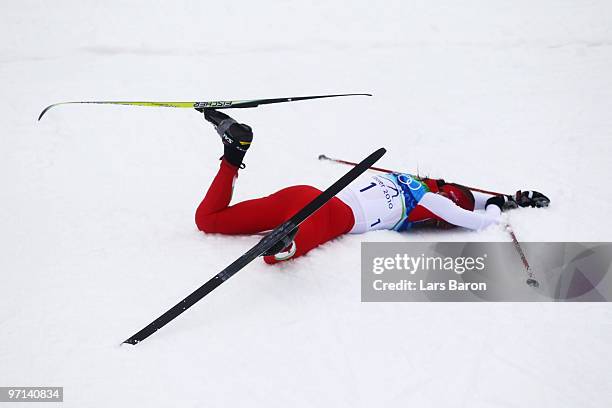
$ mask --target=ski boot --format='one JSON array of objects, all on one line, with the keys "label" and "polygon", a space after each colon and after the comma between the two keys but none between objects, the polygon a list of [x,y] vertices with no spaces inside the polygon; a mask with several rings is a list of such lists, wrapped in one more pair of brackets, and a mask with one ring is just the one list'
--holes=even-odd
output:
[{"label": "ski boot", "polygon": [[224,145],[224,153],[223,157],[231,164],[237,167],[244,168],[243,160],[245,155],[253,140],[253,133],[251,127],[245,124],[240,123],[224,113],[211,109],[203,109],[204,117],[207,121],[213,124]]}]

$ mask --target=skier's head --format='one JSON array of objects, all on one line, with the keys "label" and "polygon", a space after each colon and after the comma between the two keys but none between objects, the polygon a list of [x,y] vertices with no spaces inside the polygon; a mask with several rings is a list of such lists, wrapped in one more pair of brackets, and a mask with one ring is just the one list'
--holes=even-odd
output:
[{"label": "skier's head", "polygon": [[448,183],[443,185],[439,188],[439,193],[450,199],[457,205],[466,210],[473,211],[475,201],[473,195],[470,190],[463,186],[458,184],[452,183]]}]

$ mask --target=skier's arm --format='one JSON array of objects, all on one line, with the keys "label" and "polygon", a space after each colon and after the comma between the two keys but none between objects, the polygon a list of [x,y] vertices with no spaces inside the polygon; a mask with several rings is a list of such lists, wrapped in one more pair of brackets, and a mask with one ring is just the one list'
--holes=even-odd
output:
[{"label": "skier's arm", "polygon": [[477,210],[483,210],[486,208],[486,204],[488,200],[495,195],[480,192],[476,191],[471,191],[474,198],[474,209]]},{"label": "skier's arm", "polygon": [[422,198],[418,204],[429,211],[440,219],[454,225],[474,230],[479,230],[487,227],[492,224],[500,222],[501,209],[496,205],[487,205],[485,213],[478,213],[466,210],[458,206],[451,200],[439,194],[428,192]]}]

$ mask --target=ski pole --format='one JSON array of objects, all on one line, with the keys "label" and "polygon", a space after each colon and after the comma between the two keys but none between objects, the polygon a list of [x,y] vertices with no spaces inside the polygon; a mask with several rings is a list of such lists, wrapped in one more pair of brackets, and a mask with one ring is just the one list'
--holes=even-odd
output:
[{"label": "ski pole", "polygon": [[511,226],[507,223],[506,228],[512,240],[515,249],[520,257],[528,277],[526,281],[527,285],[535,288],[539,287],[539,283],[536,278],[535,274],[529,263],[521,246]]},{"label": "ski pole", "polygon": [[[320,154],[318,157],[319,160],[325,160],[346,165],[355,166],[357,163],[341,159],[333,158],[329,157],[324,154]],[[509,194],[505,194],[468,186],[464,186],[469,190],[498,196],[505,195]],[[399,171],[394,170],[371,166],[370,169],[373,170],[385,173],[402,173]]]},{"label": "ski pole", "polygon": [[[530,265],[520,244],[513,230],[509,224],[507,224],[506,228],[512,240],[515,249],[520,257],[525,269],[527,276],[526,284],[535,288],[539,287],[539,283],[536,278],[533,270]],[[331,158],[321,153],[318,157],[319,160],[325,160],[351,166],[355,166],[357,163],[341,159]],[[371,166],[369,170],[373,170],[385,173],[401,173],[397,171],[379,167]],[[470,190],[495,195],[507,195],[495,192],[472,187],[464,186]]]}]

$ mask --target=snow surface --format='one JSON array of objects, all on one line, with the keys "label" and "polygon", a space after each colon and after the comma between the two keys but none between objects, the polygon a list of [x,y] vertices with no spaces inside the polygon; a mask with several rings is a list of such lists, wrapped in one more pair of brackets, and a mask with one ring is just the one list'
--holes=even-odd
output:
[{"label": "snow surface", "polygon": [[389,150],[379,165],[505,191],[534,187],[549,194],[554,204],[546,211],[518,210],[509,216],[521,240],[610,241],[610,152],[612,148],[612,1],[335,1],[258,1],[224,2],[15,1],[2,3],[0,15],[0,129],[0,386],[65,386],[65,407],[237,407],[254,406],[277,407],[435,407],[603,407],[612,400],[612,313],[608,304],[548,304],[360,303],[359,250],[361,241],[508,240],[500,227],[478,233],[462,231],[401,234],[386,231],[341,238],[292,263],[273,268],[258,260],[167,327],[136,347],[118,345],[257,242],[258,237],[228,237],[198,233],[193,222],[194,210],[216,170],[221,149],[217,136],[198,114],[190,110],[97,106],[55,107],[39,124],[35,121],[42,107],[58,101],[98,99],[187,100],[244,99],[334,92],[372,92],[376,96],[285,104],[235,112],[239,119],[253,126],[257,136],[237,185],[236,200],[259,196],[291,184],[309,183],[325,188],[347,168],[315,160],[320,152],[357,161],[381,145]]}]

